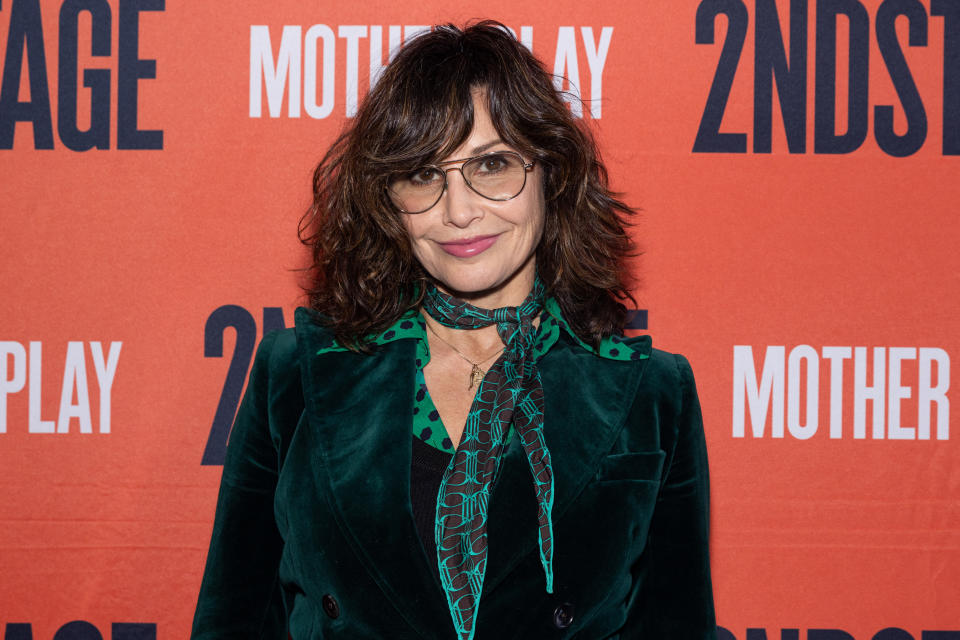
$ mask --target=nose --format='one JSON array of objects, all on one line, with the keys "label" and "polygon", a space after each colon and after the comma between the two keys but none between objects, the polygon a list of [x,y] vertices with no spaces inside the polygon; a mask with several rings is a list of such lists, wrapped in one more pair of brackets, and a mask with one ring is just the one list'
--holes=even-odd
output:
[{"label": "nose", "polygon": [[461,228],[466,228],[475,220],[483,217],[482,198],[469,187],[464,178],[460,167],[450,167],[445,170],[445,189],[437,206],[443,207],[443,219],[445,223]]}]

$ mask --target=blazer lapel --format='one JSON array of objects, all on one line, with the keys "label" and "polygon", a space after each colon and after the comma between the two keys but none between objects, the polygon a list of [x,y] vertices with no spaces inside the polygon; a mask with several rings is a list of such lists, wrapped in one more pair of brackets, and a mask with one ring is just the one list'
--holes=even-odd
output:
[{"label": "blazer lapel", "polygon": [[370,356],[348,352],[329,352],[317,357],[317,350],[329,345],[329,333],[315,325],[306,310],[297,309],[296,324],[307,415],[310,427],[306,436],[317,453],[314,469],[319,486],[328,486],[334,513],[359,557],[393,603],[414,629],[432,629],[449,622],[446,600],[428,564],[413,519],[410,496],[412,402],[415,380],[415,342],[407,339],[382,345],[378,355]]}]

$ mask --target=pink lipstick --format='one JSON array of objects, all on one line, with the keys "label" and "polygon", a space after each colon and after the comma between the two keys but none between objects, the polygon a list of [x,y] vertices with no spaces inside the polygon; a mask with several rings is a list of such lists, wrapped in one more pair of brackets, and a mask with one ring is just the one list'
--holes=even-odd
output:
[{"label": "pink lipstick", "polygon": [[474,256],[479,254],[486,250],[495,243],[499,235],[478,236],[454,241],[438,243],[444,251],[453,256],[462,258]]}]

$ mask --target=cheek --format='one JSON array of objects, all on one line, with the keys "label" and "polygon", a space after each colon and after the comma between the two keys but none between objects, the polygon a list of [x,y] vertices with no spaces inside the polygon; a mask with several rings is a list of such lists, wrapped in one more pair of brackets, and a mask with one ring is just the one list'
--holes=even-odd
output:
[{"label": "cheek", "polygon": [[425,241],[423,238],[429,225],[424,223],[427,222],[418,216],[405,214],[403,218],[403,226],[409,240],[409,245],[414,257],[417,261],[422,262],[430,257],[426,249]]},{"label": "cheek", "polygon": [[409,214],[404,214],[402,220],[404,228],[414,250],[416,252],[418,241],[423,236],[423,221],[418,219],[417,217]]},{"label": "cheek", "polygon": [[537,197],[533,205],[533,210],[530,214],[528,224],[534,236],[535,242],[538,243],[542,237],[545,224],[545,207],[542,198]]},{"label": "cheek", "polygon": [[530,223],[535,232],[536,241],[538,244],[542,236],[545,224],[546,213],[545,200],[543,193],[543,187],[541,178],[538,174],[534,183],[535,189],[532,193],[532,201],[530,205],[532,210]]},{"label": "cheek", "polygon": [[407,214],[401,214],[401,219],[402,225],[407,234],[411,239],[415,237],[415,219],[411,215]]},{"label": "cheek", "polygon": [[538,239],[542,236],[545,224],[545,220],[546,216],[544,207],[541,202],[536,218],[536,226]]}]

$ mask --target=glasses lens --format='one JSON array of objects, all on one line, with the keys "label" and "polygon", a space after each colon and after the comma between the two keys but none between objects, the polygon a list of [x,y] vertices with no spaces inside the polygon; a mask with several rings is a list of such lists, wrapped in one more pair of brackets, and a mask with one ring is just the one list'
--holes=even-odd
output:
[{"label": "glasses lens", "polygon": [[525,185],[526,171],[522,158],[517,154],[509,152],[487,154],[471,160],[464,164],[462,170],[464,177],[473,189],[483,196],[493,200],[509,200],[519,195]]},{"label": "glasses lens", "polygon": [[393,203],[401,210],[408,213],[417,213],[427,210],[435,204],[443,190],[444,180],[444,175],[441,170],[431,167],[424,167],[412,172],[399,174],[390,180],[388,187],[388,192]]}]

